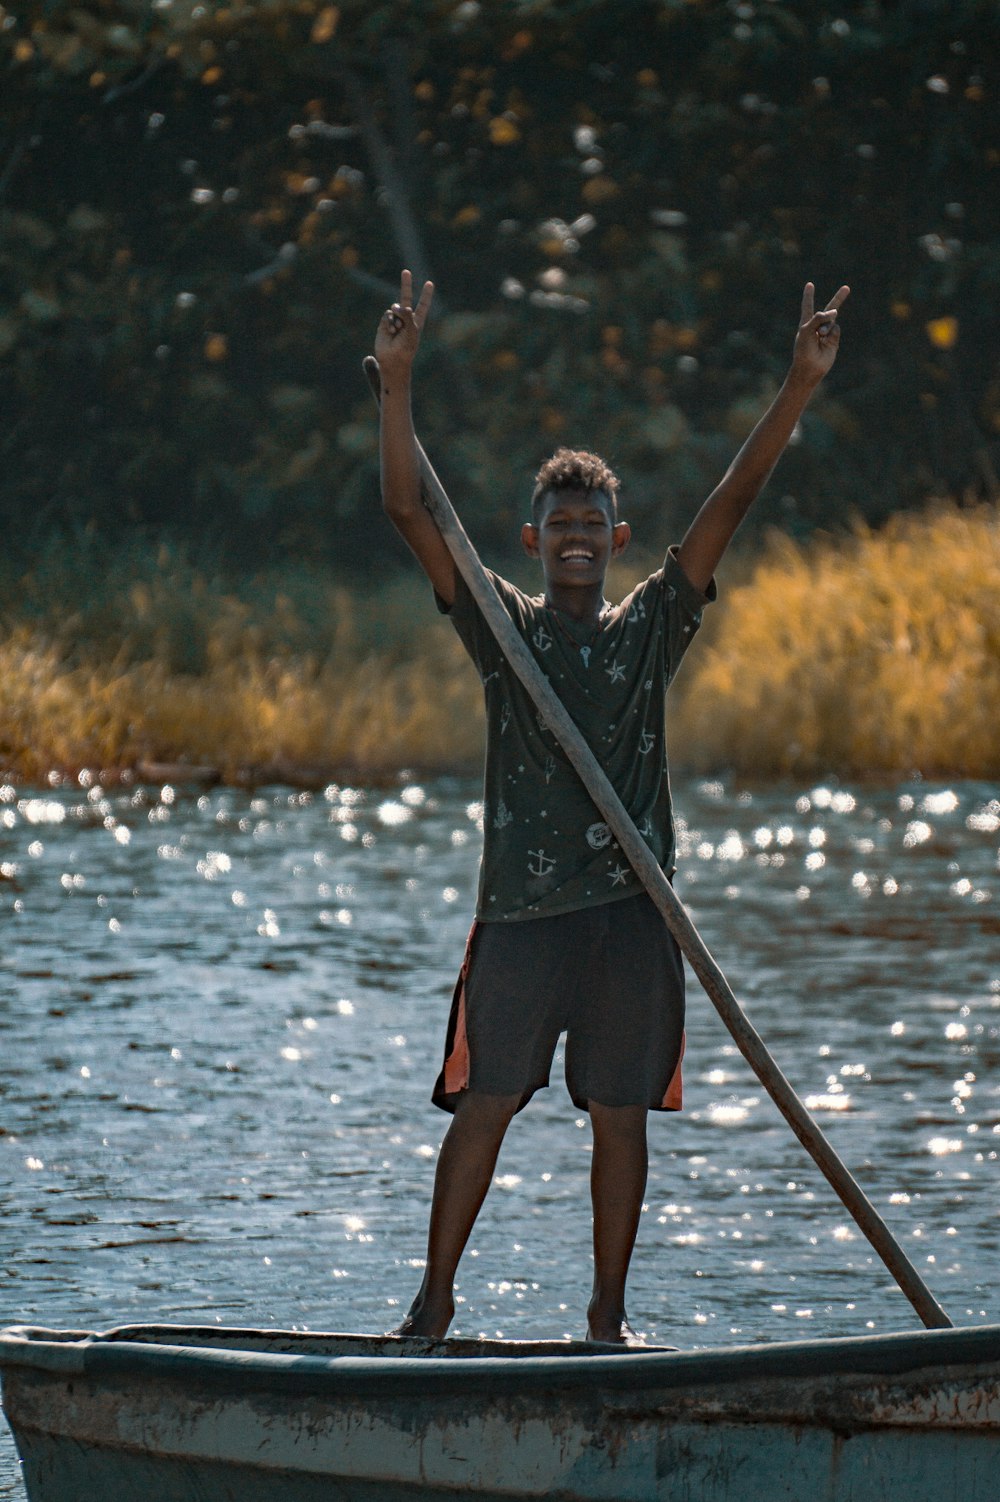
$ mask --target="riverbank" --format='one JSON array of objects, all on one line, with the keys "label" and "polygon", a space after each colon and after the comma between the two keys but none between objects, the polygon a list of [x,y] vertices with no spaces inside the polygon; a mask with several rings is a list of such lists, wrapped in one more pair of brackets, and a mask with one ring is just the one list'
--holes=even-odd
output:
[{"label": "riverbank", "polygon": [[[112,550],[87,537],[45,546],[27,571],[7,567],[0,586],[0,771],[25,783],[87,770],[112,779],[126,772],[151,780],[170,775],[233,783],[277,780],[308,785],[351,774],[390,779],[403,770],[473,770],[481,755],[480,689],[462,648],[438,617],[419,577],[399,578],[380,588],[349,587],[304,564],[238,580],[174,547],[132,540]],[[885,529],[800,545],[776,534],[757,558],[737,560],[672,695],[672,759],[677,766],[705,772],[727,767],[742,777],[936,775],[990,778],[1000,771],[1000,523],[993,508],[964,509],[942,504],[919,516],[898,516]],[[615,596],[625,591],[645,561],[632,559],[611,582]]]},{"label": "riverbank", "polygon": [[683,763],[699,771],[727,767],[744,776],[810,776],[834,772],[845,777],[935,776],[995,779],[1000,772],[1000,518],[995,507],[962,508],[941,502],[921,514],[899,514],[877,532],[861,526],[850,537],[820,537],[803,547],[775,533],[745,581],[731,591],[711,645],[699,655],[678,699],[672,721],[675,747],[683,748]]},{"label": "riverbank", "polygon": [[108,554],[89,538],[68,547],[53,541],[26,575],[6,581],[0,618],[0,769],[26,782],[88,769],[111,781],[127,772],[154,776],[168,768],[193,780],[239,783],[279,780],[310,785],[347,772],[389,778],[402,769],[472,768],[479,756],[478,685],[459,644],[437,623],[428,588],[418,578],[394,580],[378,591],[345,587],[321,570],[294,564],[250,577],[227,577],[212,561],[194,560],[177,547],[132,540]]}]

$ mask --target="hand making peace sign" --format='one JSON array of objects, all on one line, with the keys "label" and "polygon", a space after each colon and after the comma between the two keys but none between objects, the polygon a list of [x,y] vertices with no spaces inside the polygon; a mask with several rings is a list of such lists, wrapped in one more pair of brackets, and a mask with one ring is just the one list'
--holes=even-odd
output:
[{"label": "hand making peace sign", "polygon": [[383,373],[405,369],[411,366],[419,345],[420,336],[431,306],[434,288],[430,281],[425,282],[417,307],[413,307],[412,276],[410,270],[402,270],[399,297],[385,312],[379,322],[375,341],[374,352]]},{"label": "hand making peace sign", "polygon": [[800,324],[794,344],[792,364],[793,371],[816,384],[826,375],[835,361],[840,338],[840,331],[837,319],[839,309],[849,295],[850,288],[845,284],[836,292],[825,309],[818,312],[814,311],[815,286],[811,281],[805,284],[802,298]]}]

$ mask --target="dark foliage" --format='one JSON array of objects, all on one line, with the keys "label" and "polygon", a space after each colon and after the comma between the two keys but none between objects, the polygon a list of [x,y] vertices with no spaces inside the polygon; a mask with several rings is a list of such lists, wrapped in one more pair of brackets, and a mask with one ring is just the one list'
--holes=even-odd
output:
[{"label": "dark foliage", "polygon": [[716,480],[784,373],[803,280],[815,279],[821,297],[850,281],[842,357],[755,516],[799,531],[841,523],[856,511],[875,521],[934,492],[994,495],[1000,423],[1000,153],[996,128],[1000,39],[993,0],[849,0],[836,10],[809,0],[526,0],[519,4],[282,0],[196,5],[187,0],[28,0],[0,12],[0,368],[4,411],[0,500],[8,537],[50,522],[142,526],[212,535],[251,558],[281,547],[367,568],[396,546],[378,512],[374,415],[359,366],[402,263],[435,277],[441,296],[420,357],[416,415],[424,441],[478,539],[496,550],[524,517],[537,464],[560,443],[597,449],[623,475],[623,512],[658,545]]}]

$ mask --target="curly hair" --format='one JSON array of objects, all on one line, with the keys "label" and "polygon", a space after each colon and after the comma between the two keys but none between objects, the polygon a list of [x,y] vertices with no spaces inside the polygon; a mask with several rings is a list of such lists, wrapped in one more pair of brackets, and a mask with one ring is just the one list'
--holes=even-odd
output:
[{"label": "curly hair", "polygon": [[547,493],[565,490],[600,491],[607,496],[613,521],[617,519],[617,504],[618,478],[604,460],[594,453],[561,447],[542,465],[537,474],[531,500],[532,518],[536,525],[540,519],[542,502]]}]

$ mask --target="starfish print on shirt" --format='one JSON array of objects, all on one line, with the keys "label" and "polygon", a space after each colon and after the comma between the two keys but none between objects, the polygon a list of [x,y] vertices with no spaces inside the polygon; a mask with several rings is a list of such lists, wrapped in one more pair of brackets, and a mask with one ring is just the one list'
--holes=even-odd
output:
[{"label": "starfish print on shirt", "polygon": [[624,680],[626,671],[624,664],[619,663],[617,657],[610,666],[604,670],[609,676],[612,684],[619,682]]},{"label": "starfish print on shirt", "polygon": [[627,868],[623,868],[619,862],[614,870],[607,873],[612,882],[612,885],[625,884],[627,881],[629,873]]}]

